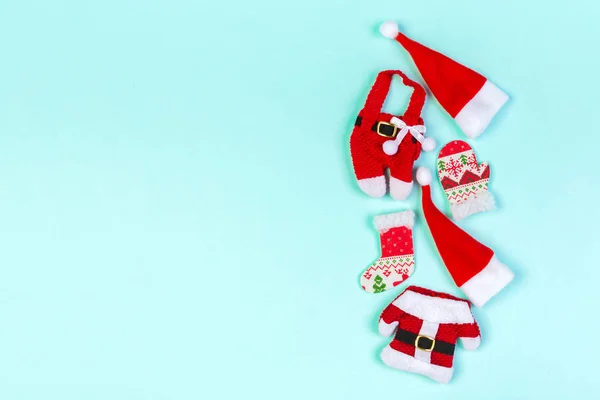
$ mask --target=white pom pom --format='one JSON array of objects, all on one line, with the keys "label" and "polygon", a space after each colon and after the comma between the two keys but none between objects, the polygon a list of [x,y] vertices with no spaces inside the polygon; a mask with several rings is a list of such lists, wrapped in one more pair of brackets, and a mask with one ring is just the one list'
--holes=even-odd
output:
[{"label": "white pom pom", "polygon": [[430,137],[426,137],[422,143],[422,150],[426,152],[429,152],[434,150],[436,145],[436,143],[434,139]]},{"label": "white pom pom", "polygon": [[382,147],[385,154],[390,156],[396,154],[398,149],[398,145],[400,145],[394,140],[389,140],[385,142],[384,142]]},{"label": "white pom pom", "polygon": [[379,29],[381,34],[386,37],[391,39],[395,39],[398,34],[399,31],[397,23],[393,21],[387,21],[382,24]]},{"label": "white pom pom", "polygon": [[416,175],[416,179],[419,184],[423,186],[427,186],[431,183],[432,177],[430,170],[424,167],[419,167],[417,170]]}]

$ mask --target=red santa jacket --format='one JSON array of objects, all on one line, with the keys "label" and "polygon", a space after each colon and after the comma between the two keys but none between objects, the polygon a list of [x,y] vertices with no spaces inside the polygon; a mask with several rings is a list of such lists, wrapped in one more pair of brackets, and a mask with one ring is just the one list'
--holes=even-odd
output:
[{"label": "red santa jacket", "polygon": [[[457,339],[460,338],[465,349],[476,349],[480,343],[480,332],[477,324],[473,317],[469,301],[450,295],[415,286],[410,286],[400,295],[382,312],[379,322],[379,332],[386,337],[395,332],[394,339],[382,354],[382,360],[392,367],[422,373],[440,381],[449,380],[452,374],[453,357]],[[436,366],[441,368],[444,376],[440,377],[440,373],[429,373]]]}]

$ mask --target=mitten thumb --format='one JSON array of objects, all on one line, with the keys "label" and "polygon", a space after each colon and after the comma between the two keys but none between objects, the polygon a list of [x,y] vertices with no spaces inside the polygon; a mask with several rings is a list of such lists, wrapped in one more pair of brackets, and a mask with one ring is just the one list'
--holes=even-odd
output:
[{"label": "mitten thumb", "polygon": [[488,163],[487,162],[483,162],[478,165],[479,173],[480,175],[484,175],[483,174],[486,169],[488,170],[486,174],[488,176],[482,176],[482,178],[489,178],[489,174],[490,172],[489,168],[490,168]]}]

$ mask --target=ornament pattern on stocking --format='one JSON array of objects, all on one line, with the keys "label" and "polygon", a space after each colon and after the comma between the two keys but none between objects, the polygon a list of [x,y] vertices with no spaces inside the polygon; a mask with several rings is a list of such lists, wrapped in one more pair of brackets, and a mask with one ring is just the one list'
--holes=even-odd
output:
[{"label": "ornament pattern on stocking", "polygon": [[381,257],[370,265],[363,273],[360,280],[361,287],[366,291],[370,293],[380,293],[390,289],[398,285],[404,281],[413,273],[414,267],[414,250],[412,236],[412,227],[414,223],[414,211],[404,211],[395,213],[381,215],[374,218],[374,225],[380,234],[381,252]]}]

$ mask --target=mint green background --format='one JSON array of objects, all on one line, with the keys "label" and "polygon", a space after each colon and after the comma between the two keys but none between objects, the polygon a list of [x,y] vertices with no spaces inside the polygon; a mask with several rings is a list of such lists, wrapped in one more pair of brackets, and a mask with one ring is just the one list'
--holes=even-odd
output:
[{"label": "mint green background", "polygon": [[[599,3],[591,1],[320,1],[284,2],[272,0],[211,2],[186,0],[4,1],[0,5],[0,358],[0,398],[4,400],[145,399],[591,399],[597,396],[599,246],[597,127],[600,58],[597,52]],[[353,179],[348,150],[350,129],[378,70],[398,67],[416,78],[416,71],[400,46],[378,35],[377,26],[386,19],[397,19],[411,36],[482,72],[513,96],[511,101],[474,146],[480,160],[492,163],[491,187],[500,210],[471,217],[460,225],[492,248],[517,275],[516,281],[476,314],[483,332],[483,346],[475,352],[457,350],[455,379],[447,386],[384,366],[377,354],[390,340],[377,335],[377,315],[401,288],[376,296],[363,292],[357,284],[361,271],[379,255],[378,237],[370,222],[375,214],[417,207],[418,191],[405,202],[368,198],[359,191]],[[417,266],[408,283],[461,295],[442,265],[420,217],[414,233]],[[440,143],[465,137],[431,98],[423,113],[430,132]],[[402,112],[409,92],[398,83],[386,109]],[[426,154],[417,163],[433,167],[436,154]],[[447,208],[438,185],[434,185],[436,203]]]}]

